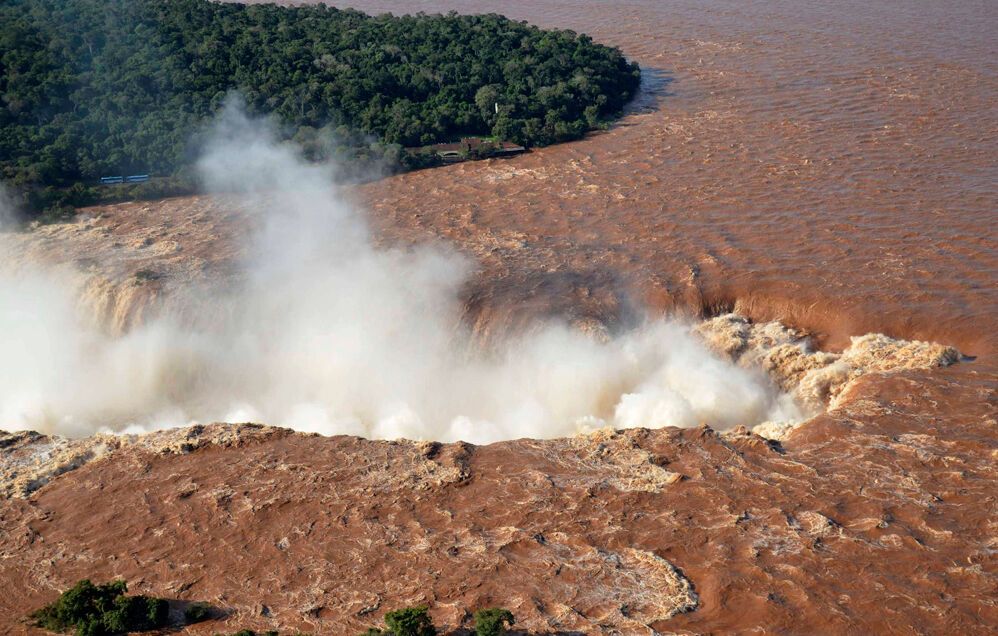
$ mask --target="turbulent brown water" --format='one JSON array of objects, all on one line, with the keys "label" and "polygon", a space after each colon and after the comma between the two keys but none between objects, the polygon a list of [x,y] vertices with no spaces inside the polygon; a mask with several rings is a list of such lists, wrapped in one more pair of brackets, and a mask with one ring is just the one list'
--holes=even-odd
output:
[{"label": "turbulent brown water", "polygon": [[507,266],[552,282],[578,276],[595,281],[621,271],[662,304],[688,291],[708,305],[739,301],[759,314],[789,316],[827,334],[834,346],[847,334],[873,331],[947,342],[982,357],[994,350],[998,248],[994,228],[998,215],[998,59],[994,37],[998,16],[990,2],[843,2],[804,4],[793,2],[531,2],[352,2],[363,11],[496,11],[543,26],[576,29],[619,47],[644,68],[645,92],[633,114],[606,133],[502,163],[472,163],[401,176],[369,187],[370,197],[404,234],[414,228],[468,242],[495,237],[491,252]]},{"label": "turbulent brown water", "polygon": [[960,420],[966,402],[983,400],[995,411],[998,368],[991,360],[998,346],[998,79],[998,13],[990,2],[694,2],[653,0],[622,2],[515,0],[511,2],[351,2],[367,12],[496,11],[546,27],[571,28],[618,47],[642,65],[646,85],[631,114],[608,131],[575,143],[543,149],[511,161],[470,163],[403,175],[369,186],[364,192],[397,235],[438,235],[473,247],[495,279],[478,300],[482,305],[552,308],[600,318],[621,310],[620,289],[636,290],[651,306],[705,313],[732,307],[756,319],[777,318],[811,330],[831,348],[844,347],[849,335],[873,332],[952,344],[978,361],[921,379],[917,391],[932,394],[935,383],[954,382],[934,407],[950,421]]}]

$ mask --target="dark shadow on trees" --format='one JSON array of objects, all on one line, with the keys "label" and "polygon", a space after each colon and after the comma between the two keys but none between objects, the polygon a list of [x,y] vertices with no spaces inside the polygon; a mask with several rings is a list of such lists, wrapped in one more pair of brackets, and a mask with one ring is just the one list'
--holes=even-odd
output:
[{"label": "dark shadow on trees", "polygon": [[627,115],[639,114],[651,112],[659,109],[666,98],[676,95],[668,88],[676,79],[665,69],[641,66],[641,82],[639,90],[632,101],[628,103],[623,112],[625,119],[620,120],[614,125],[623,126],[629,125],[626,119]]},{"label": "dark shadow on trees", "polygon": [[[191,625],[197,625],[203,623],[209,623],[213,621],[223,621],[232,615],[233,611],[227,608],[222,608],[209,604],[197,601],[191,601],[171,598],[167,598],[170,614],[170,625],[152,632],[158,634],[168,634],[184,632]],[[208,617],[193,623],[186,623],[185,616],[187,609],[194,605],[207,605],[209,609]]]}]

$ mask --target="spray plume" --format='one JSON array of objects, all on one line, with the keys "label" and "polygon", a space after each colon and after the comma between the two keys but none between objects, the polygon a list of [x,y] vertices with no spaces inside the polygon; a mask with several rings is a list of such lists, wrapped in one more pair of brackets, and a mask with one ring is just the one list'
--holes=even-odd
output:
[{"label": "spray plume", "polygon": [[107,335],[78,309],[73,275],[50,268],[0,280],[0,428],[31,428],[75,437],[102,430],[134,432],[203,421],[261,421],[324,434],[352,434],[375,438],[460,439],[476,443],[523,437],[550,438],[604,426],[631,427],[692,426],[704,422],[720,428],[803,418],[792,398],[774,389],[765,376],[712,355],[682,324],[656,319],[609,341],[597,341],[556,322],[542,325],[487,352],[475,346],[461,319],[460,288],[471,272],[471,264],[444,245],[400,249],[375,247],[362,214],[334,186],[333,167],[304,163],[293,147],[277,142],[265,123],[247,118],[237,104],[230,104],[216,123],[199,168],[208,191],[235,194],[252,230],[239,273],[223,290],[189,290],[187,312],[165,312],[119,337]]}]

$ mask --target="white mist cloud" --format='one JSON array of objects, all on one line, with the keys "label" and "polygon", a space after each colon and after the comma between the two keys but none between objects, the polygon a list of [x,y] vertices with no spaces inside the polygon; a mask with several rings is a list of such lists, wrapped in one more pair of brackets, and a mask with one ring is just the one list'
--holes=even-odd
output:
[{"label": "white mist cloud", "polygon": [[335,187],[331,167],[303,163],[294,148],[277,142],[264,122],[249,120],[236,105],[222,114],[199,167],[208,191],[236,193],[254,229],[236,281],[225,291],[202,292],[196,319],[174,320],[167,313],[117,338],[106,335],[78,310],[73,280],[51,271],[0,279],[0,428],[31,428],[75,436],[102,429],[133,431],[203,421],[260,421],[320,433],[483,442],[522,437],[555,437],[603,426],[692,426],[705,422],[717,427],[799,419],[803,416],[788,397],[777,392],[762,375],[714,357],[680,324],[658,319],[608,342],[599,342],[557,323],[547,324],[487,352],[477,349],[463,324],[459,291],[473,265],[441,244],[394,250],[374,246],[363,216]]}]

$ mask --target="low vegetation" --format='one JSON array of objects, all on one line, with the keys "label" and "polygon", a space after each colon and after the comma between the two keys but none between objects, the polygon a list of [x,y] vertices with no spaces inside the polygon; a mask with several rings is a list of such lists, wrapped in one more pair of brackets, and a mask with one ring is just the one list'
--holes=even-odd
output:
[{"label": "low vegetation", "polygon": [[[435,636],[437,631],[429,615],[427,606],[415,606],[386,613],[384,618],[386,629],[370,628],[360,636]],[[476,636],[502,636],[515,622],[514,616],[509,610],[502,608],[490,608],[477,611],[474,615],[474,628]]]},{"label": "low vegetation", "polygon": [[500,636],[506,633],[507,629],[515,624],[515,619],[513,614],[509,610],[502,608],[481,609],[474,614],[475,628],[475,632],[476,636]]},{"label": "low vegetation", "polygon": [[[119,580],[96,586],[89,580],[81,580],[51,604],[33,613],[31,618],[35,626],[55,632],[72,633],[78,636],[104,636],[159,629],[170,626],[169,603],[164,599],[140,595],[128,596],[126,581]],[[436,636],[437,632],[426,605],[404,608],[386,613],[384,617],[385,629],[369,628],[362,636]],[[505,608],[487,608],[474,613],[474,633],[478,636],[500,636],[516,622],[513,614]],[[190,624],[201,622],[215,617],[214,609],[206,603],[197,602],[187,605],[184,611],[184,624]],[[256,632],[248,629],[236,632],[230,636],[280,636],[277,631]],[[296,631],[295,636],[309,636]]]},{"label": "low vegetation", "polygon": [[383,635],[388,636],[436,636],[437,631],[428,614],[428,606],[416,606],[385,613],[384,620],[388,630],[383,630],[375,628],[367,630],[363,636]]},{"label": "low vegetation", "polygon": [[[426,155],[406,150],[465,137],[490,137],[532,147],[576,139],[618,113],[640,85],[640,70],[616,49],[596,44],[588,36],[562,30],[544,30],[497,15],[454,15],[376,16],[320,5],[285,7],[269,4],[248,5],[197,0],[8,0],[0,4],[0,178],[13,186],[29,210],[58,210],[116,196],[155,198],[187,191],[194,187],[189,168],[198,151],[198,132],[235,90],[242,94],[251,113],[274,115],[311,160],[343,157],[354,162],[400,168],[425,166]],[[153,175],[146,182],[97,187],[101,176]]]}]

